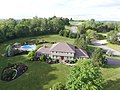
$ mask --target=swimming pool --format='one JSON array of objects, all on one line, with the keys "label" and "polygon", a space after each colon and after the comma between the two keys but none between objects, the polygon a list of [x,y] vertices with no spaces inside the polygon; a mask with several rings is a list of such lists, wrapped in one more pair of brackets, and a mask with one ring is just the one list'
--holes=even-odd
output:
[{"label": "swimming pool", "polygon": [[21,50],[28,51],[35,50],[36,49],[36,45],[23,45],[25,46],[21,46],[20,49]]}]

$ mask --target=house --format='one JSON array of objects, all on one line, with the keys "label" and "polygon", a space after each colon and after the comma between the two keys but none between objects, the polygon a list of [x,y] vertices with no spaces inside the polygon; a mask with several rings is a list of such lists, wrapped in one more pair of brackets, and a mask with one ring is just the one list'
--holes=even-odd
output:
[{"label": "house", "polygon": [[79,49],[72,45],[65,42],[59,42],[54,44],[50,47],[46,46],[44,46],[40,48],[36,51],[38,57],[41,55],[45,55],[45,56],[53,58],[53,59],[66,60],[81,59],[89,58],[89,57],[86,51],[81,49]]}]

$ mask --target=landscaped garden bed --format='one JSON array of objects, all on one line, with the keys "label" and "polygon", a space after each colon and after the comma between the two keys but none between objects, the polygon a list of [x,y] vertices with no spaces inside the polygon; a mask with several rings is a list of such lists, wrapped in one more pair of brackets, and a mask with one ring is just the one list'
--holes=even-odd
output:
[{"label": "landscaped garden bed", "polygon": [[76,59],[74,60],[65,60],[65,62],[69,64],[73,64],[77,63],[78,60]]},{"label": "landscaped garden bed", "polygon": [[1,74],[1,80],[6,81],[10,81],[15,79],[21,75],[25,72],[27,71],[28,67],[25,65],[21,63],[15,64],[17,63],[13,64],[8,64],[8,66],[4,68]]}]

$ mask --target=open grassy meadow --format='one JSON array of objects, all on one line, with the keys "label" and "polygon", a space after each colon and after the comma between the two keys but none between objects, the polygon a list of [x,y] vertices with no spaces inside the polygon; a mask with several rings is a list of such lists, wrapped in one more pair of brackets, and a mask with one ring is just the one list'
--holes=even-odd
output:
[{"label": "open grassy meadow", "polygon": [[[22,55],[11,57],[4,57],[3,54],[5,53],[5,49],[8,44],[12,44],[16,42],[20,42],[22,43],[29,40],[36,39],[45,40],[51,42],[67,42],[73,44],[74,40],[75,39],[71,39],[64,37],[63,37],[56,35],[43,35],[45,36],[30,37],[17,39],[2,43],[1,45],[0,43],[0,74],[2,70],[2,69],[10,63],[16,63],[20,62],[23,63],[28,66],[28,70],[22,75],[16,79],[12,81],[8,82],[2,81],[0,79],[0,90],[49,90],[49,89],[54,83],[59,82],[65,83],[67,79],[71,67],[61,64],[47,64],[42,62],[36,61],[27,61],[27,55]],[[102,73],[105,80],[106,83],[107,81],[107,84],[105,84],[105,90],[119,90],[120,88],[120,67],[116,66],[109,65],[104,68],[101,68]]]}]

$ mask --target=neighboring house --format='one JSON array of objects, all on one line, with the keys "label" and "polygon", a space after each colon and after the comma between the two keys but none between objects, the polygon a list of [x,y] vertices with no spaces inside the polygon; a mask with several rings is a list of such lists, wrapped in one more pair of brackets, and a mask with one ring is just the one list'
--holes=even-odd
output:
[{"label": "neighboring house", "polygon": [[117,36],[118,41],[120,41],[120,33],[118,33]]},{"label": "neighboring house", "polygon": [[55,44],[54,43],[51,47],[45,46],[44,46],[40,48],[36,51],[38,57],[41,55],[45,55],[45,56],[53,58],[53,59],[66,60],[80,59],[81,58],[82,59],[89,58],[89,57],[86,51],[81,49],[75,48],[76,47],[72,45],[65,42],[60,42]]}]

